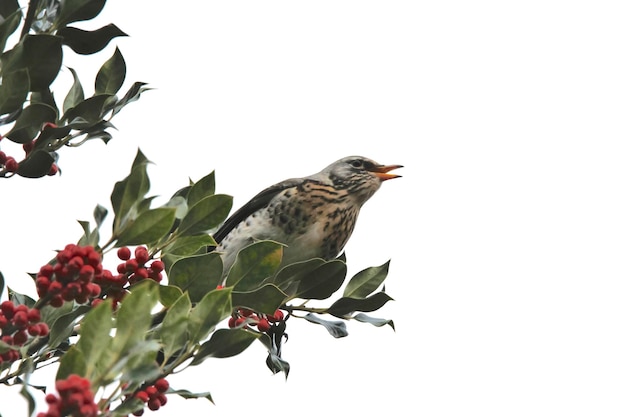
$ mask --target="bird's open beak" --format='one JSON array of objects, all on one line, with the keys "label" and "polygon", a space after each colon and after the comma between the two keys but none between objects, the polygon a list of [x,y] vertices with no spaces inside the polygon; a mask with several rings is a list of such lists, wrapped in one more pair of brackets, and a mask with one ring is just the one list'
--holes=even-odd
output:
[{"label": "bird's open beak", "polygon": [[401,165],[382,165],[374,168],[372,171],[381,181],[385,181],[390,179],[402,177],[400,175],[390,174],[389,171],[404,167]]}]

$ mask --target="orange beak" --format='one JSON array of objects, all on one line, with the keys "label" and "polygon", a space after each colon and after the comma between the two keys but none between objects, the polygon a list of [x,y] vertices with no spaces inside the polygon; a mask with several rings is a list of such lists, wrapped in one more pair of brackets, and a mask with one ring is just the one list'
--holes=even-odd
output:
[{"label": "orange beak", "polygon": [[404,167],[401,165],[382,165],[376,167],[371,170],[381,181],[385,181],[390,179],[402,177],[400,175],[390,174],[389,171]]}]

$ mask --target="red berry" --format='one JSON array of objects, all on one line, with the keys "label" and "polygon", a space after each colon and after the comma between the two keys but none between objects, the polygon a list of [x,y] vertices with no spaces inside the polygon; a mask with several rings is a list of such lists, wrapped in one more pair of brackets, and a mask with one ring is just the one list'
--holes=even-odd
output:
[{"label": "red berry", "polygon": [[151,398],[148,402],[148,408],[153,411],[155,411],[159,409],[161,405],[158,399],[156,398],[152,399]]},{"label": "red berry", "polygon": [[7,155],[4,152],[0,151],[0,164],[4,164],[5,163],[7,159]]},{"label": "red berry", "polygon": [[158,391],[156,387],[152,385],[151,385],[147,387],[146,387],[145,391],[149,396],[151,399],[156,397],[156,396],[158,393]]},{"label": "red berry", "polygon": [[35,308],[31,309],[29,309],[27,315],[29,322],[33,323],[35,322],[39,322],[41,319],[41,314],[39,310]]},{"label": "red berry", "polygon": [[161,394],[158,395],[157,398],[161,406],[163,406],[167,403],[167,399],[166,395],[165,395],[161,393]]},{"label": "red berry", "polygon": [[271,326],[268,320],[264,318],[258,321],[257,328],[260,332],[267,332],[271,327]]},{"label": "red berry", "polygon": [[56,294],[60,293],[63,289],[63,285],[59,282],[58,281],[54,281],[49,284],[48,291],[52,293],[52,294]]},{"label": "red berry", "polygon": [[244,317],[240,317],[235,320],[235,327],[236,327],[240,326],[244,324],[246,320]]},{"label": "red berry", "polygon": [[27,328],[28,334],[35,337],[40,335],[40,327],[38,324],[35,324],[28,326],[28,330]]},{"label": "red berry", "polygon": [[149,254],[148,249],[142,246],[138,246],[135,250],[135,259],[136,257],[138,263],[141,265],[145,264],[149,259]]},{"label": "red berry", "polygon": [[162,378],[159,378],[154,384],[154,385],[159,392],[162,393],[166,392],[169,388],[169,383],[166,379]]},{"label": "red berry", "polygon": [[0,329],[4,328],[8,323],[9,321],[4,315],[0,313]]},{"label": "red berry", "polygon": [[79,277],[83,282],[87,282],[93,279],[95,271],[94,270],[93,266],[89,265],[83,265],[80,269],[79,273]]},{"label": "red berry", "polygon": [[118,249],[117,254],[118,258],[125,261],[130,259],[131,255],[131,252],[129,248],[127,247],[122,247]]},{"label": "red berry", "polygon": [[53,266],[49,264],[46,264],[40,268],[39,275],[44,277],[51,278],[54,272]]},{"label": "red berry", "polygon": [[0,305],[0,309],[7,319],[11,319],[13,316],[15,312],[15,308],[14,303],[8,300],[3,302]]},{"label": "red berry", "polygon": [[45,399],[46,403],[50,404],[54,404],[59,402],[59,398],[55,395],[50,393],[45,396]]},{"label": "red berry", "polygon": [[237,318],[232,316],[229,318],[228,325],[231,329],[232,328],[236,327],[236,322]]},{"label": "red berry", "polygon": [[24,143],[22,146],[26,154],[28,154],[33,150],[35,145],[35,141],[31,141],[31,142]]},{"label": "red berry", "polygon": [[135,272],[135,278],[138,279],[144,279],[148,278],[149,274],[147,269],[143,267],[139,267]]},{"label": "red berry", "polygon": [[145,403],[146,401],[147,403],[149,399],[149,395],[144,391],[140,391],[135,394],[135,396],[136,398]]},{"label": "red berry", "polygon": [[216,288],[218,290],[220,290],[224,288],[224,286],[222,285],[217,285]]},{"label": "red berry", "polygon": [[252,310],[244,308],[240,308],[239,310],[239,314],[242,316],[247,317],[251,316],[254,312]]},{"label": "red berry", "polygon": [[151,269],[156,272],[162,272],[165,268],[165,266],[163,262],[159,260],[156,260],[151,263]]},{"label": "red berry", "polygon": [[273,315],[267,317],[270,322],[278,322],[283,320],[284,318],[284,313],[280,310],[276,310]]},{"label": "red berry", "polygon": [[136,271],[138,267],[138,263],[136,259],[129,259],[125,264],[126,268],[126,272],[134,272]]},{"label": "red berry", "polygon": [[47,324],[42,322],[37,324],[39,327],[39,335],[43,337],[47,336],[49,333],[49,328]]},{"label": "red berry", "polygon": [[5,167],[6,171],[11,172],[16,172],[18,168],[18,162],[12,157],[7,157],[7,159],[4,165],[5,165]]},{"label": "red berry", "polygon": [[19,312],[16,312],[12,320],[14,325],[19,328],[25,328],[28,323],[28,316],[26,312],[22,311],[17,311]]},{"label": "red berry", "polygon": [[144,410],[142,409],[138,410],[137,410],[132,413],[135,416],[139,417],[143,415],[144,414]]},{"label": "red berry", "polygon": [[62,306],[64,304],[64,300],[63,299],[60,295],[55,295],[50,301],[50,305],[57,308]]},{"label": "red berry", "polygon": [[43,123],[42,130],[45,130],[47,128],[56,128],[58,127],[55,123],[49,122]]},{"label": "red berry", "polygon": [[28,339],[28,335],[26,331],[24,330],[20,330],[14,334],[13,339],[13,340],[16,345],[23,345]]}]

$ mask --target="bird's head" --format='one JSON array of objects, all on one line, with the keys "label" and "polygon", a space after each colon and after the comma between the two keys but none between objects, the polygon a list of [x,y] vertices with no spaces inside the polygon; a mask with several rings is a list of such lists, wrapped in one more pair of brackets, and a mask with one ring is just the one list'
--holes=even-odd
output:
[{"label": "bird's head", "polygon": [[355,198],[356,203],[362,205],[380,188],[381,182],[391,179],[400,177],[400,175],[392,174],[389,172],[403,166],[401,165],[382,165],[370,159],[359,156],[350,156],[339,160],[330,165],[323,170],[321,174],[326,174],[336,188],[341,190],[343,189],[347,190],[350,196]]}]

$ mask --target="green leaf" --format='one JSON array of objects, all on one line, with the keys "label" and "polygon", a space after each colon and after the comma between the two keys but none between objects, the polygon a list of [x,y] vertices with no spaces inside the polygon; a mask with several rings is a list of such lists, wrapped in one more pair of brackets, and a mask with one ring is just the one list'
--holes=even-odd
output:
[{"label": "green leaf", "polygon": [[99,94],[80,102],[65,112],[61,120],[65,120],[75,128],[81,129],[93,126],[96,124],[101,122],[107,111],[107,106],[110,100],[115,97],[111,94]]},{"label": "green leaf", "polygon": [[183,348],[188,338],[188,321],[192,305],[188,294],[184,294],[175,302],[169,308],[163,320],[162,326],[159,331],[160,339],[163,346],[164,355],[166,360],[179,350]]},{"label": "green leaf", "polygon": [[75,347],[82,352],[86,364],[85,377],[92,379],[94,371],[103,351],[109,348],[110,332],[112,328],[112,309],[111,302],[107,300],[101,303],[87,314],[81,323],[80,332],[80,337]]},{"label": "green leaf", "polygon": [[30,178],[39,178],[48,174],[52,165],[55,161],[55,157],[49,152],[39,149],[35,149],[24,160],[19,163],[18,167],[17,174],[23,177]]},{"label": "green leaf", "polygon": [[170,254],[184,256],[195,255],[199,250],[208,246],[215,246],[216,243],[212,236],[205,234],[200,235],[179,237],[172,243],[165,248],[163,252]]},{"label": "green leaf", "polygon": [[283,359],[274,351],[270,350],[266,359],[266,364],[271,371],[275,374],[282,372],[285,374],[285,378],[287,378],[290,370],[290,366],[288,362]]},{"label": "green leaf", "polygon": [[[6,42],[9,37],[19,26],[22,16],[22,12],[16,0],[5,0],[0,6],[0,7],[4,8],[10,4],[10,6],[3,10],[1,12],[3,18],[0,24],[0,51],[5,51]],[[18,7],[13,8],[14,4]]]},{"label": "green leaf", "polygon": [[95,90],[96,94],[109,94],[113,95],[117,93],[121,87],[124,81],[126,73],[126,66],[124,58],[118,48],[116,48],[111,58],[104,63],[97,74],[95,84]]},{"label": "green leaf", "polygon": [[[78,308],[72,310],[72,303],[65,303],[59,308],[55,309],[50,307],[42,309],[42,319],[49,325],[50,329],[48,344],[49,347],[54,348],[58,346],[69,338],[73,332],[74,324],[78,318],[90,310],[90,307],[85,305],[76,307]],[[57,316],[58,312],[63,314]]]},{"label": "green leaf", "polygon": [[144,198],[150,187],[150,183],[147,173],[147,165],[148,161],[140,150],[138,150],[129,175],[123,180],[116,183],[111,196],[111,201],[115,217],[113,227],[113,233],[116,234],[127,222],[137,217],[136,207]]},{"label": "green leaf", "polygon": [[146,83],[140,82],[135,82],[129,89],[122,99],[119,100],[113,107],[112,112],[112,116],[118,113],[126,105],[139,99],[142,93],[151,89],[146,86],[145,88]]},{"label": "green leaf", "polygon": [[282,269],[277,275],[274,281],[277,286],[292,296],[305,299],[325,299],[329,297],[340,288],[344,281],[347,271],[346,263],[338,259],[330,261],[325,261],[321,259],[311,259],[311,260],[289,265]]},{"label": "green leaf", "polygon": [[60,9],[60,13],[56,23],[59,28],[73,22],[88,20],[92,19],[98,15],[104,7],[106,0],[61,0]]},{"label": "green leaf", "polygon": [[242,329],[220,329],[213,333],[208,341],[202,344],[190,365],[197,365],[201,363],[207,358],[211,357],[216,358],[226,358],[238,355],[248,348],[252,342],[260,337],[260,334]]},{"label": "green leaf", "polygon": [[113,24],[109,24],[96,30],[90,31],[80,29],[73,27],[65,27],[57,31],[57,35],[63,37],[63,43],[71,48],[76,53],[85,55],[95,53],[103,50],[113,38],[120,36],[129,36]]},{"label": "green leaf", "polygon": [[117,246],[121,246],[147,244],[155,242],[168,234],[175,220],[175,209],[171,208],[156,208],[139,214],[135,220],[120,231],[117,243]]},{"label": "green leaf", "polygon": [[104,207],[98,204],[94,209],[93,216],[95,221],[98,228],[102,226],[103,222],[108,214],[108,210]]},{"label": "green leaf", "polygon": [[190,188],[189,193],[187,199],[189,207],[194,205],[204,198],[215,194],[215,176],[214,171],[210,173],[198,181]]},{"label": "green leaf", "polygon": [[390,262],[389,260],[384,264],[377,267],[371,267],[361,271],[354,276],[348,283],[344,291],[343,296],[353,298],[364,298],[368,296],[376,290],[380,286],[387,276]]},{"label": "green leaf", "polygon": [[5,282],[5,280],[3,275],[0,271],[0,297],[1,297],[4,290]]},{"label": "green leaf", "polygon": [[258,241],[244,248],[238,253],[235,261],[228,274],[226,285],[235,287],[239,291],[246,291],[258,288],[265,279],[272,276],[279,268],[282,257],[283,245],[279,243],[271,241]]},{"label": "green leaf", "polygon": [[20,395],[22,395],[27,402],[28,406],[28,414],[29,416],[34,414],[34,412],[36,404],[34,398],[27,388],[27,386],[25,383],[20,390]]},{"label": "green leaf", "polygon": [[379,292],[364,299],[347,298],[345,297],[339,299],[332,304],[326,311],[334,316],[341,317],[355,311],[368,312],[377,310],[393,298],[383,292]]},{"label": "green leaf", "polygon": [[84,376],[86,371],[86,364],[83,353],[73,344],[63,355],[56,375],[56,380],[66,379],[70,374],[76,374],[80,376]]},{"label": "green leaf", "polygon": [[191,312],[189,319],[189,339],[191,343],[197,343],[201,341],[214,329],[216,325],[230,315],[232,310],[231,297],[231,288],[225,288],[208,292]]},{"label": "green leaf", "polygon": [[360,313],[352,317],[357,321],[371,324],[377,327],[381,327],[387,325],[389,325],[395,332],[395,326],[393,320],[384,319],[380,318],[376,318],[368,316],[362,313]]},{"label": "green leaf", "polygon": [[183,293],[179,287],[169,285],[171,286],[159,285],[159,300],[161,304],[167,308],[171,307],[173,303],[179,299],[183,294]]},{"label": "green leaf", "polygon": [[68,68],[71,73],[73,77],[73,83],[66,96],[63,103],[63,112],[66,113],[70,109],[74,107],[84,100],[84,93],[82,85],[76,72],[73,68]]},{"label": "green leaf", "polygon": [[193,393],[187,390],[171,390],[167,392],[169,393],[167,394],[175,394],[181,396],[182,398],[189,399],[193,399],[204,398],[208,400],[212,403],[213,403],[213,401],[210,393],[209,392],[197,393]]},{"label": "green leaf", "polygon": [[309,322],[321,325],[326,328],[326,329],[333,337],[338,338],[348,336],[348,334],[345,323],[342,321],[330,321],[324,320],[317,316],[309,312],[304,318]]},{"label": "green leaf", "polygon": [[20,69],[9,73],[5,71],[4,72],[2,83],[0,86],[0,114],[10,113],[22,108],[22,106],[25,100],[29,90],[29,78],[28,71],[24,69]]},{"label": "green leaf", "polygon": [[232,300],[233,306],[247,308],[251,310],[267,314],[273,314],[284,302],[289,297],[273,284],[267,284],[253,291],[247,292],[232,291]]},{"label": "green leaf", "polygon": [[221,283],[222,269],[222,260],[218,253],[211,252],[206,254],[182,258],[173,264],[168,273],[168,281],[170,285],[174,285],[181,289],[183,292],[188,291],[192,302],[198,302],[209,292],[215,289]]},{"label": "green leaf", "polygon": [[11,301],[15,304],[23,304],[31,308],[35,305],[35,300],[25,294],[18,293],[13,290],[9,287],[8,288],[8,293],[10,301]]},{"label": "green leaf", "polygon": [[230,211],[232,204],[232,197],[219,194],[206,197],[191,207],[185,216],[182,220],[178,230],[181,235],[191,235],[200,233],[216,227],[224,221]]},{"label": "green leaf", "polygon": [[115,353],[122,354],[131,347],[144,339],[151,323],[151,309],[156,305],[157,299],[157,286],[153,281],[145,280],[132,288],[130,294],[126,295],[122,302],[117,314],[116,331],[112,349]]},{"label": "green leaf", "polygon": [[4,53],[1,59],[2,60],[3,72],[8,73],[18,70],[27,70],[30,81],[30,86],[29,91],[38,91],[47,89],[57,76],[61,66],[63,56],[61,38],[56,36],[45,34],[39,34],[35,35],[28,35],[21,40],[13,49]]},{"label": "green leaf", "polygon": [[39,103],[35,103],[23,109],[23,110],[17,119],[13,127],[5,136],[14,142],[23,144],[34,140],[40,131],[42,126],[46,122],[55,122],[57,114],[55,109],[45,104]]},{"label": "green leaf", "polygon": [[156,362],[157,354],[161,347],[157,341],[153,340],[141,341],[134,345],[128,353],[113,369],[112,375],[116,374],[119,369],[122,373],[120,380],[132,383],[141,383],[155,379],[159,376],[161,372]]}]

